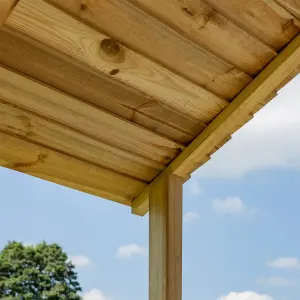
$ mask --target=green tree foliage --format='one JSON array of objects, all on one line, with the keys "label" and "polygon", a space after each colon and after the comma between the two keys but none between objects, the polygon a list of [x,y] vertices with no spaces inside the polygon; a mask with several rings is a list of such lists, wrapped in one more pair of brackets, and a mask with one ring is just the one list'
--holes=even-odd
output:
[{"label": "green tree foliage", "polygon": [[77,294],[81,289],[77,279],[77,275],[71,262],[68,262],[68,258],[59,245],[53,244],[49,245],[44,242],[34,246],[25,246],[21,243],[15,242],[9,242],[5,247],[0,254],[0,300],[40,300],[44,299],[55,300],[78,300],[82,298]]}]

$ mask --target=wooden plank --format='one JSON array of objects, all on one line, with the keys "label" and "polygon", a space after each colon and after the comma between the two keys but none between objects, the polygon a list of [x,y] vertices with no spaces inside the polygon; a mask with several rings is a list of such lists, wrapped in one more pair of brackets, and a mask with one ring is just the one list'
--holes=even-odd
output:
[{"label": "wooden plank", "polygon": [[66,126],[77,130],[102,142],[112,146],[144,157],[167,165],[184,147],[182,145],[167,139],[127,121],[110,114],[83,102],[75,98],[57,91],[2,67],[0,67],[0,98],[19,107],[35,113],[46,118],[60,123]]},{"label": "wooden plank", "polygon": [[285,19],[287,19],[294,23],[293,24],[299,28],[300,28],[300,20],[295,17],[291,12],[282,5],[281,5],[279,1],[275,0],[263,0],[265,4],[266,3],[269,6],[279,15]]},{"label": "wooden plank", "polygon": [[110,146],[58,123],[49,121],[27,112],[7,102],[0,100],[0,131],[21,137],[26,140],[46,146],[64,153],[68,155],[111,170],[118,173],[136,178],[140,180],[150,182],[162,170],[164,166],[158,163],[116,148]]},{"label": "wooden plank", "polygon": [[150,229],[149,234],[150,255],[149,268],[149,278],[150,282],[149,287],[149,300],[182,300],[182,178],[173,175],[169,175],[161,178],[152,185],[150,189],[150,206],[149,225]]},{"label": "wooden plank", "polygon": [[[164,105],[149,95],[140,92],[135,89],[120,83],[109,77],[90,70],[66,55],[61,54],[51,48],[39,43],[34,40],[9,29],[4,26],[0,28],[0,63],[29,76],[86,101],[124,118],[181,143],[188,143],[206,127],[205,123],[187,116],[182,113]],[[20,61],[20,53],[22,53],[22,61]]]},{"label": "wooden plank", "polygon": [[[5,23],[6,26],[29,36],[70,56],[75,59],[104,74],[112,76],[116,79],[152,96],[166,105],[204,122],[208,122],[226,106],[227,102],[202,88],[173,73],[157,64],[147,59],[110,39],[106,36],[100,33],[59,10],[53,6],[43,1],[37,0],[21,0]],[[109,52],[114,48],[117,52]]]},{"label": "wooden plank", "polygon": [[[215,147],[235,132],[241,125],[246,123],[253,114],[258,108],[258,104],[263,103],[275,94],[272,93],[292,74],[296,71],[300,63],[300,34],[248,85],[227,107],[226,107],[188,147],[178,156],[168,166],[154,181],[152,184],[162,176],[165,176],[165,173],[172,174],[182,177],[188,176],[206,161],[210,154],[214,152]],[[132,212],[143,216],[149,210],[141,210],[138,206],[144,208],[148,206],[149,197],[146,197],[144,192],[142,192],[143,198],[138,197],[133,201],[132,208]],[[135,200],[139,202],[139,206],[135,204]]]},{"label": "wooden plank", "polygon": [[19,0],[0,0],[0,26],[4,23],[16,5],[18,1]]},{"label": "wooden plank", "polygon": [[285,8],[292,13],[295,17],[300,19],[300,4],[298,0],[274,0],[283,7]]},{"label": "wooden plank", "polygon": [[0,132],[0,164],[4,167],[19,171],[36,177],[44,179],[89,193],[127,205],[130,204],[130,201],[147,185],[139,181],[113,172],[104,168],[99,167],[68,156],[45,147],[35,144],[29,142],[13,136]]},{"label": "wooden plank", "polygon": [[294,38],[299,32],[299,28],[294,24],[293,20],[285,18],[281,16],[262,0],[228,0],[224,1],[214,0],[205,0],[209,5],[237,24],[239,26],[268,45],[279,51]]},{"label": "wooden plank", "polygon": [[244,87],[251,81],[250,77],[230,64],[222,60],[189,40],[165,24],[134,5],[129,1],[120,0],[100,1],[87,1],[82,5],[83,1],[73,0],[49,0],[48,2],[55,4],[59,7],[86,21],[120,42],[160,63],[179,74],[180,74],[210,91],[226,99],[231,99]]},{"label": "wooden plank", "polygon": [[131,208],[132,214],[143,216],[149,211],[149,186],[148,186],[135,198],[131,205]]},{"label": "wooden plank", "polygon": [[265,100],[286,78],[291,75],[300,63],[300,34],[258,75],[252,83],[248,85],[224,111],[197,137],[186,149],[183,153],[174,160],[170,166],[170,170],[175,174],[179,176],[185,176],[191,173],[199,167],[197,161],[215,145],[229,135],[233,133],[235,123],[242,122],[251,114],[257,103]]},{"label": "wooden plank", "polygon": [[189,38],[200,46],[206,49],[238,68],[251,75],[256,75],[268,63],[276,56],[276,52],[272,49],[253,37],[202,1],[196,0],[187,0],[183,1],[171,0],[154,0],[150,1],[146,0],[133,0],[134,3],[145,10],[149,11],[153,15],[174,27],[182,34]]}]

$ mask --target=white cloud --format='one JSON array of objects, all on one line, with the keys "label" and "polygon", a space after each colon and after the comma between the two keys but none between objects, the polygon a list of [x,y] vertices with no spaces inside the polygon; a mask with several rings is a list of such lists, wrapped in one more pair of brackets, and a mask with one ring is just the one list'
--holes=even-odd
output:
[{"label": "white cloud", "polygon": [[122,259],[129,259],[136,255],[146,255],[147,251],[147,249],[136,244],[132,244],[128,245],[125,245],[118,248],[117,252],[116,257]]},{"label": "white cloud", "polygon": [[199,214],[196,212],[186,212],[183,216],[183,222],[185,223],[189,223],[194,221],[198,219],[199,218]]},{"label": "white cloud", "polygon": [[87,257],[83,255],[71,255],[70,257],[69,255],[69,259],[76,267],[80,268],[85,267],[92,265],[92,261]]},{"label": "white cloud", "polygon": [[200,186],[198,182],[197,178],[193,177],[188,181],[188,189],[192,195],[197,195],[195,196],[202,194],[203,192],[203,191]]},{"label": "white cloud", "polygon": [[278,276],[275,276],[271,277],[266,277],[260,278],[258,279],[258,283],[263,285],[279,287],[288,287],[295,286],[295,282],[287,278]]},{"label": "white cloud", "polygon": [[243,202],[239,197],[230,196],[221,199],[217,199],[213,200],[213,209],[216,213],[221,214],[232,214],[237,215],[244,214],[248,210],[244,203]]},{"label": "white cloud", "polygon": [[267,267],[268,266],[272,268],[289,269],[295,269],[300,268],[300,261],[298,258],[292,257],[283,257],[276,259],[267,263]]},{"label": "white cloud", "polygon": [[300,74],[293,81],[280,91],[278,96],[274,99],[255,115],[254,119],[249,122],[235,134],[233,136],[232,140],[213,155],[212,159],[197,171],[195,175],[199,178],[239,178],[251,172],[275,167],[294,168],[300,168],[300,98],[299,96]]},{"label": "white cloud", "polygon": [[92,289],[92,290],[83,294],[83,299],[86,300],[111,300],[107,297],[106,297],[102,291],[98,289]]},{"label": "white cloud", "polygon": [[240,293],[236,292],[232,292],[225,296],[220,297],[218,300],[274,300],[272,297],[264,294],[258,294],[254,292],[250,292],[242,292]]}]

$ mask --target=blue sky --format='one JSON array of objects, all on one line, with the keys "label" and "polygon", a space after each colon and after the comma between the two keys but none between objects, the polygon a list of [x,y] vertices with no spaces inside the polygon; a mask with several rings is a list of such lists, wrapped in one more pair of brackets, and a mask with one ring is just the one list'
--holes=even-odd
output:
[{"label": "blue sky", "polygon": [[[208,163],[196,172],[184,188],[183,300],[298,300],[300,292],[300,240],[299,236],[300,220],[299,214],[300,210],[300,76],[284,88],[276,99],[257,114],[255,118],[233,136],[232,140],[214,155]],[[33,244],[43,240],[60,244],[75,263],[84,292],[85,300],[148,300],[148,216],[143,218],[131,215],[129,208],[79,192],[40,180],[23,174],[0,168],[1,192],[0,247],[4,246],[8,240],[16,240]]]}]

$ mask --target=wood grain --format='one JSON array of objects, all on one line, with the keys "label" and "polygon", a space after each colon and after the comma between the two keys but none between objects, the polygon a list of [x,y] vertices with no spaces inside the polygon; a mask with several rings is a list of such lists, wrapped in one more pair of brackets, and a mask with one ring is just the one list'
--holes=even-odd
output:
[{"label": "wood grain", "polygon": [[292,19],[287,19],[281,16],[262,0],[228,0],[224,1],[214,0],[205,0],[206,3],[234,22],[239,26],[263,42],[277,50],[280,50],[294,38],[299,33],[299,29],[294,23]]},{"label": "wood grain", "polygon": [[274,0],[283,7],[287,9],[289,11],[296,17],[300,19],[300,4],[298,0]]},{"label": "wood grain", "polygon": [[275,11],[278,15],[285,19],[287,19],[291,22],[298,28],[300,28],[300,20],[296,17],[287,9],[285,7],[275,0],[263,0],[265,4],[271,7],[271,9]]},{"label": "wood grain", "polygon": [[251,81],[251,78],[243,72],[187,39],[176,31],[157,19],[148,14],[128,1],[121,0],[99,1],[93,0],[85,2],[78,0],[49,0],[48,2],[52,3],[91,24],[115,39],[120,42],[156,61],[214,93],[225,99],[231,99],[244,87]]},{"label": "wood grain", "polygon": [[[151,184],[154,184],[159,178],[168,174],[173,174],[185,178],[207,161],[212,153],[229,139],[232,134],[252,118],[255,112],[273,98],[275,91],[284,83],[298,72],[298,68],[300,63],[300,35],[298,35],[241,93],[227,106],[222,113],[217,116],[181,154],[177,156]],[[151,187],[151,185],[140,194],[142,198],[138,197],[132,202],[133,212],[143,216],[148,210],[142,211],[139,207],[143,209],[149,206],[149,195],[147,198],[146,193]],[[136,206],[135,201],[139,202]]]},{"label": "wood grain", "polygon": [[67,154],[68,155],[111,170],[124,175],[134,177],[140,180],[149,182],[163,169],[163,165],[136,155],[121,150],[110,146],[83,134],[79,132],[66,127],[58,123],[49,121],[35,115],[27,112],[7,102],[0,100],[0,131],[15,135],[32,142],[40,144]]},{"label": "wood grain", "polygon": [[68,56],[59,53],[51,48],[39,43],[34,40],[5,27],[0,27],[0,64],[7,66],[11,68],[74,96],[84,100],[121,117],[134,122],[142,126],[178,142],[185,144],[189,142],[205,128],[206,124],[162,104],[154,98],[99,73],[93,72],[82,64],[78,63]]},{"label": "wood grain", "polygon": [[0,0],[0,26],[4,23],[10,14],[13,9],[16,5],[18,1],[19,0]]},{"label": "wood grain", "polygon": [[182,300],[182,178],[172,175],[161,178],[152,185],[150,189],[149,232],[150,257],[149,266],[149,300]]},{"label": "wood grain", "polygon": [[10,103],[49,119],[60,123],[70,128],[75,129],[100,141],[109,145],[144,157],[167,165],[184,147],[176,142],[169,140],[143,128],[110,114],[83,102],[75,98],[50,88],[4,68],[0,68],[0,98]]},{"label": "wood grain", "polygon": [[59,10],[43,1],[37,0],[21,0],[16,7],[4,25],[8,27],[33,37],[39,41],[64,53],[100,72],[107,75],[111,74],[115,79],[130,85],[154,97],[166,105],[204,122],[208,122],[225,107],[227,103],[225,101],[200,87],[184,79],[126,48],[119,45],[122,62],[115,62],[109,61],[103,57],[101,45],[101,41],[107,41],[107,37],[73,18],[63,13]]},{"label": "wood grain", "polygon": [[257,74],[260,70],[276,56],[276,52],[227,19],[221,14],[203,2],[198,0],[186,0],[182,1],[174,0],[164,0],[166,1],[154,0],[150,1],[146,0],[131,0],[132,2],[173,27],[179,32],[189,38],[200,46],[208,50],[248,74],[253,75]]},{"label": "wood grain", "polygon": [[253,113],[257,111],[257,103],[264,103],[268,100],[272,99],[272,94],[281,84],[288,77],[296,70],[300,63],[300,34],[263,70],[252,83],[248,85],[224,111],[188,146],[184,152],[175,159],[169,166],[171,173],[181,176],[185,176],[190,174],[200,166],[199,164],[202,160],[203,156],[210,153],[212,148],[234,132],[236,129],[236,125],[245,123]]},{"label": "wood grain", "polygon": [[139,181],[113,172],[68,156],[42,146],[34,144],[16,137],[0,132],[0,162],[1,166],[25,173],[39,178],[44,179],[104,198],[128,205],[129,205],[131,200],[147,185]]}]

